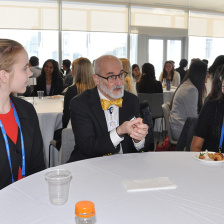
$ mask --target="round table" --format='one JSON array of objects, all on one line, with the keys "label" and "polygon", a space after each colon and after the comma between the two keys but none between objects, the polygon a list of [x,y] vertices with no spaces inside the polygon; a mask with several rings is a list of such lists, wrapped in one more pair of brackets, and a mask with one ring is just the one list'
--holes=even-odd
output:
[{"label": "round table", "polygon": [[[7,187],[0,191],[0,211],[1,223],[8,224],[62,224],[75,223],[74,218],[75,203],[81,200],[89,200],[95,203],[97,224],[150,224],[148,223],[159,224],[163,223],[170,224],[196,224],[201,223],[206,224],[223,223],[224,217],[224,195],[222,191],[224,184],[223,171],[224,173],[224,163],[219,163],[213,165],[196,160],[191,156],[195,153],[189,152],[150,152],[142,153],[124,154],[95,158],[63,165],[58,167],[71,171],[72,175],[69,198],[68,202],[64,205],[59,206],[51,205],[48,198],[48,193],[47,184],[43,177],[47,170],[46,170],[25,178]],[[173,183],[177,185],[176,189],[133,192],[127,192],[123,184],[123,180],[140,180],[156,178],[159,177],[168,177]]]},{"label": "round table", "polygon": [[[51,140],[53,140],[54,131],[62,127],[62,119],[64,100],[64,96],[57,96],[61,98],[54,98],[47,96],[49,97],[45,97],[42,99],[37,98],[39,97],[26,97],[25,100],[33,104],[38,116],[41,131],[43,140],[44,149],[44,153],[46,166],[48,166],[49,162],[49,145]],[[58,157],[58,151],[56,150],[52,150],[51,163],[51,164],[55,165],[59,164],[57,163]]]}]

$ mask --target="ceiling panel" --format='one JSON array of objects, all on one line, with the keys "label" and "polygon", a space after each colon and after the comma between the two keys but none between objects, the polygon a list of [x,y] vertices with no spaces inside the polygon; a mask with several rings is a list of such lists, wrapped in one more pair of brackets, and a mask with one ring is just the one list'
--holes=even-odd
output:
[{"label": "ceiling panel", "polygon": [[99,0],[102,2],[113,2],[128,3],[137,4],[152,5],[163,6],[167,6],[190,9],[198,9],[208,11],[212,11],[224,13],[224,0]]}]

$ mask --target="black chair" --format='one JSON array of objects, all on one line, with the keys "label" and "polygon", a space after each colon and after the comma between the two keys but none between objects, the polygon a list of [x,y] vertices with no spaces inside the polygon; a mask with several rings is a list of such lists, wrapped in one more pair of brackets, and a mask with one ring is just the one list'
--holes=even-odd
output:
[{"label": "black chair", "polygon": [[195,131],[197,124],[197,119],[199,118],[193,117],[188,117],[184,125],[181,133],[175,150],[178,151],[190,151],[191,144]]},{"label": "black chair", "polygon": [[146,100],[148,103],[151,110],[152,116],[153,119],[162,118],[164,117],[162,108],[163,100],[163,93],[156,93],[152,94],[146,93],[138,93],[138,95],[140,103],[142,103]]}]

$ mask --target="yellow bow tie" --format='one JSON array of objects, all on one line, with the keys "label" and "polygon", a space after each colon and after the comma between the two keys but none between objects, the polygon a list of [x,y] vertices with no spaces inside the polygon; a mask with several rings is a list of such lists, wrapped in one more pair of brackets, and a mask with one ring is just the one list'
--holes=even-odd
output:
[{"label": "yellow bow tie", "polygon": [[110,101],[103,99],[101,99],[101,103],[102,107],[103,110],[107,110],[111,105],[115,105],[119,107],[122,107],[122,103],[123,99],[121,98],[119,99],[115,99],[117,100]]}]

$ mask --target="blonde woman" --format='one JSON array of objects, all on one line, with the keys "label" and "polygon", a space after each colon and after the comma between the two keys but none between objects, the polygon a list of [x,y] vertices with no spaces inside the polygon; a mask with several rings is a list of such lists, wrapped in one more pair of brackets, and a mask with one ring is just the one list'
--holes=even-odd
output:
[{"label": "blonde woman", "polygon": [[68,88],[65,94],[64,103],[64,107],[62,120],[63,128],[66,128],[70,119],[70,112],[69,107],[70,101],[73,97],[87,89],[90,89],[96,86],[93,80],[93,67],[89,59],[82,57],[80,57],[72,62],[72,72],[74,83],[72,86],[68,87]]},{"label": "blonde woman", "polygon": [[136,83],[133,78],[132,76],[132,72],[131,65],[129,60],[125,58],[120,58],[120,60],[122,63],[124,71],[126,71],[128,73],[125,79],[125,83],[124,88],[125,90],[136,95],[137,95],[136,87]]},{"label": "blonde woman", "polygon": [[15,97],[11,94],[12,92],[19,93],[25,93],[29,78],[32,74],[28,66],[29,62],[27,52],[21,44],[15,41],[6,39],[0,39],[0,127],[1,131],[0,138],[0,156],[1,154],[0,163],[0,190],[10,184],[27,176],[42,170],[45,168],[43,153],[43,143],[37,115],[33,105],[22,99]]}]

